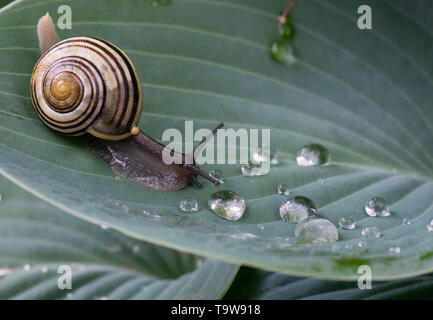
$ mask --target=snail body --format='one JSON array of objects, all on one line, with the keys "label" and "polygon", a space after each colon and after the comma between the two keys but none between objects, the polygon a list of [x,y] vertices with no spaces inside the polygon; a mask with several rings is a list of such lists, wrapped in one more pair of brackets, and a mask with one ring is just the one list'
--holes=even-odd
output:
[{"label": "snail body", "polygon": [[[69,135],[86,135],[85,144],[89,150],[103,158],[118,175],[157,190],[172,191],[183,188],[192,182],[201,187],[197,179],[199,174],[218,186],[219,182],[200,169],[196,165],[184,160],[188,157],[184,154],[172,152],[174,156],[182,161],[171,164],[163,163],[162,156],[165,146],[139,130],[138,125],[142,109],[142,93],[139,78],[132,62],[122,50],[105,40],[88,37],[76,37],[59,41],[52,21],[48,14],[39,20],[37,29],[42,55],[34,67],[30,83],[32,103],[39,117],[46,126],[59,133]],[[116,160],[120,158],[124,160],[123,169],[116,168],[113,156]],[[189,156],[193,159],[196,152]],[[199,145],[203,145],[208,139]]]}]

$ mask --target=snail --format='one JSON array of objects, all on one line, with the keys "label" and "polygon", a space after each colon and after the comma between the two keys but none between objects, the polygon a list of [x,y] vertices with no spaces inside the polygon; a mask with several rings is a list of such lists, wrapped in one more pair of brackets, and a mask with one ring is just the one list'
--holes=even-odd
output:
[{"label": "snail", "polygon": [[48,13],[38,21],[37,31],[42,55],[34,67],[30,83],[32,103],[41,121],[51,129],[59,133],[69,135],[83,135],[86,147],[109,163],[115,173],[125,178],[142,184],[155,190],[172,191],[181,189],[192,183],[202,187],[197,178],[201,176],[219,186],[219,182],[195,165],[195,156],[223,124],[221,122],[194,150],[192,154],[187,155],[171,150],[171,156],[179,160],[172,164],[166,164],[163,160],[163,151],[165,146],[139,130],[138,124],[142,109],[142,93],[139,79],[133,64],[123,51],[109,42],[102,39],[87,37],[75,37],[60,41]]}]

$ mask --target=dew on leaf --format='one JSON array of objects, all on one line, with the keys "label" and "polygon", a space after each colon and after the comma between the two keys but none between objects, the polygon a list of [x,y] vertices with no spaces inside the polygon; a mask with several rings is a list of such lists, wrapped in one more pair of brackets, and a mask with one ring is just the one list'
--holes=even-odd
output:
[{"label": "dew on leaf", "polygon": [[298,224],[295,230],[295,235],[299,242],[306,243],[311,243],[315,244],[322,243],[328,243],[335,242],[339,239],[338,231],[334,224],[328,220],[324,219],[308,218],[310,219],[305,219]]},{"label": "dew on leaf", "polygon": [[198,211],[198,204],[196,200],[192,198],[188,198],[186,199],[182,199],[180,202],[179,208],[184,212],[189,213],[193,213]]},{"label": "dew on leaf", "polygon": [[301,196],[294,196],[296,197],[291,197],[284,201],[281,205],[279,210],[281,219],[286,222],[298,223],[305,219],[317,216],[317,208],[315,204],[311,199]]},{"label": "dew on leaf", "polygon": [[391,215],[389,206],[385,199],[384,199],[380,197],[374,197],[368,201],[365,206],[365,210],[367,214],[368,215],[372,217],[380,216],[382,217],[386,217]]},{"label": "dew on leaf", "polygon": [[246,206],[245,200],[237,194],[231,191],[224,190],[213,193],[210,197],[208,204],[211,210],[219,216],[228,220],[233,221],[239,220],[243,216]]},{"label": "dew on leaf", "polygon": [[345,229],[351,230],[355,229],[356,226],[354,221],[353,217],[349,216],[345,216],[341,218],[340,218],[338,223],[340,228]]},{"label": "dew on leaf", "polygon": [[319,144],[308,144],[310,145],[303,146],[298,152],[296,157],[296,161],[299,166],[312,166],[321,165],[329,163],[330,159],[330,155],[328,150],[323,146]]}]

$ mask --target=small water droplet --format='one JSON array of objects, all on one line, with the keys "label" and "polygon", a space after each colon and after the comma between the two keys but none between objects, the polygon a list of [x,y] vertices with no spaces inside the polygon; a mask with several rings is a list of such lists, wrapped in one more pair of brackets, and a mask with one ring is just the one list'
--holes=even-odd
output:
[{"label": "small water droplet", "polygon": [[101,229],[106,230],[109,228],[108,225],[104,224],[102,224],[100,225]]},{"label": "small water droplet", "polygon": [[368,201],[365,206],[365,210],[368,215],[373,217],[377,216],[386,217],[391,215],[390,211],[390,208],[385,199],[384,199],[380,197],[374,197]]},{"label": "small water droplet", "polygon": [[264,151],[262,148],[258,148],[252,155],[253,161],[256,163],[268,162],[272,164],[277,164],[279,163],[277,151],[271,148],[264,148]]},{"label": "small water droplet", "polygon": [[311,217],[315,217],[317,214],[317,208],[315,204],[311,199],[301,196],[297,196],[289,198],[281,204],[279,211],[280,211],[280,216],[283,221],[288,222],[298,223],[305,219]]},{"label": "small water droplet", "polygon": [[189,213],[193,213],[198,211],[198,204],[196,200],[192,198],[187,198],[189,199],[182,199],[180,202],[179,208],[184,212]]},{"label": "small water droplet", "polygon": [[368,244],[366,240],[360,240],[357,244],[358,247],[361,248],[366,248]]},{"label": "small water droplet", "polygon": [[137,245],[133,245],[132,250],[134,253],[138,253],[140,251],[140,247]]},{"label": "small water droplet", "polygon": [[48,267],[46,266],[42,266],[41,269],[42,274],[43,273],[47,273],[48,271]]},{"label": "small water droplet", "polygon": [[308,218],[300,222],[296,227],[295,231],[295,235],[299,242],[304,243],[312,243],[316,244],[321,243],[327,243],[334,242],[338,240],[338,231],[334,224],[328,220],[324,219]]},{"label": "small water droplet", "polygon": [[263,231],[265,227],[264,228],[264,224],[258,224],[257,228],[262,231]]},{"label": "small water droplet", "polygon": [[379,238],[381,235],[381,233],[378,228],[374,226],[370,226],[363,229],[362,229],[361,233],[362,237],[368,240],[373,240]]},{"label": "small water droplet", "polygon": [[433,232],[433,219],[428,223],[427,228],[428,232]]},{"label": "small water droplet", "polygon": [[262,166],[262,163],[254,164],[256,163],[248,162],[247,164],[243,164],[241,167],[241,169],[243,176],[249,177],[256,176],[262,176],[267,174],[269,168],[266,168],[266,166]]},{"label": "small water droplet", "polygon": [[402,225],[410,225],[411,224],[411,220],[408,218],[403,218],[402,223]]},{"label": "small water droplet", "polygon": [[117,176],[115,178],[116,181],[121,181],[121,177]]},{"label": "small water droplet", "polygon": [[281,195],[289,195],[290,193],[290,191],[289,191],[287,186],[282,184],[281,184],[277,186],[277,193]]},{"label": "small water droplet", "polygon": [[324,179],[318,179],[318,183],[322,185],[326,182],[325,181]]},{"label": "small water droplet", "polygon": [[246,207],[245,200],[235,193],[227,190],[223,190],[212,194],[208,202],[209,208],[219,216],[231,221],[235,221],[240,219],[243,215]]},{"label": "small water droplet", "polygon": [[269,49],[270,55],[273,60],[280,63],[288,64],[292,64],[296,62],[297,60],[294,54],[292,43],[290,39],[285,38],[281,37],[271,42]]},{"label": "small water droplet", "polygon": [[220,170],[210,170],[208,174],[213,178],[217,180],[221,183],[225,183],[224,182],[222,178],[222,174]]},{"label": "small water droplet", "polygon": [[330,155],[328,150],[324,146],[317,144],[310,144],[302,147],[298,152],[296,158],[297,164],[300,166],[313,166],[325,164],[329,163],[330,159]]},{"label": "small water droplet", "polygon": [[340,228],[345,229],[352,230],[356,228],[356,225],[354,221],[353,217],[349,216],[345,216],[341,218],[340,218],[338,223]]},{"label": "small water droplet", "polygon": [[31,269],[31,265],[30,264],[26,264],[23,266],[23,270],[25,271],[29,271]]},{"label": "small water droplet", "polygon": [[399,255],[401,250],[400,251],[400,247],[396,246],[394,247],[390,247],[388,251],[388,255],[392,256],[396,256]]}]

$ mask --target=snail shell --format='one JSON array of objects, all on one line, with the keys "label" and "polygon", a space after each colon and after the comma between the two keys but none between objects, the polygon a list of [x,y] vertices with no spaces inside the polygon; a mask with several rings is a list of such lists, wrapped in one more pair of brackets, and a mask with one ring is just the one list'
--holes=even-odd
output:
[{"label": "snail shell", "polygon": [[74,135],[89,133],[96,137],[107,140],[122,140],[139,133],[138,124],[142,106],[142,94],[139,78],[132,63],[123,51],[109,42],[99,39],[87,37],[75,37],[58,42],[43,54],[34,68],[31,79],[31,95],[34,106],[41,120],[50,128],[60,133]]}]

